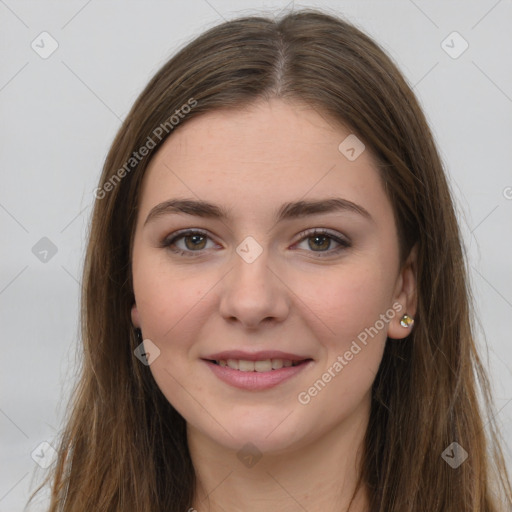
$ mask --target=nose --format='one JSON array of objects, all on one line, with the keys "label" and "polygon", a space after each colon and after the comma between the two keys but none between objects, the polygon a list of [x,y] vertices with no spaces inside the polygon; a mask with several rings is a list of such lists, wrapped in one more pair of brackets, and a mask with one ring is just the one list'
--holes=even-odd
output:
[{"label": "nose", "polygon": [[249,263],[237,255],[233,259],[233,268],[222,281],[220,307],[220,315],[230,323],[238,323],[246,329],[256,329],[267,323],[281,323],[288,316],[290,304],[288,289],[278,276],[278,272],[269,266],[267,256],[269,252],[265,249],[261,255],[253,262]]}]

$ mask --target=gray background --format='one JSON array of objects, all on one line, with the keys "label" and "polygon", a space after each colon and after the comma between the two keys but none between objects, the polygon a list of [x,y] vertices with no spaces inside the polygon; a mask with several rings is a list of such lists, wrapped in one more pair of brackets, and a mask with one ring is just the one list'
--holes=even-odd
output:
[{"label": "gray background", "polygon": [[[220,21],[241,15],[316,5],[342,15],[374,37],[397,62],[420,99],[435,134],[453,189],[466,244],[478,316],[478,342],[490,346],[483,360],[489,366],[496,399],[495,414],[508,444],[512,445],[512,273],[509,261],[512,247],[512,70],[510,58],[512,51],[512,4],[511,0],[436,1],[414,0],[381,1],[375,0],[301,3],[215,0],[163,1],[32,1],[0,0],[1,37],[0,90],[1,125],[0,248],[0,320],[2,339],[0,421],[1,432],[0,511],[21,511],[29,491],[44,473],[30,455],[42,442],[52,443],[58,430],[75,370],[81,269],[86,231],[95,187],[106,153],[120,124],[139,92],[169,56],[191,38]],[[56,51],[45,59],[31,47],[33,40],[39,52],[51,50],[50,40],[38,36],[45,30],[59,43]],[[39,447],[40,460],[51,461],[51,450]],[[470,47],[457,58],[452,58],[463,49],[464,39]],[[53,254],[44,236],[48,238],[58,251]],[[455,30],[463,37],[449,36]],[[44,510],[41,504],[30,510]]]}]

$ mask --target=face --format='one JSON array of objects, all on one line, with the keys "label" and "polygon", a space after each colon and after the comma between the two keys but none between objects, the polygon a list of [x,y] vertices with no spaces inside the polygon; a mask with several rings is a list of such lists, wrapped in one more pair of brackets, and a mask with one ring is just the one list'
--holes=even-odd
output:
[{"label": "face", "polygon": [[392,207],[384,191],[375,163],[368,148],[357,157],[360,147],[340,144],[351,134],[304,105],[273,100],[257,103],[244,110],[211,112],[186,122],[169,138],[151,161],[143,181],[132,256],[135,301],[132,310],[133,325],[142,329],[146,349],[155,356],[149,367],[161,391],[187,422],[189,430],[228,448],[236,450],[250,441],[262,451],[275,452],[304,446],[369,411],[371,386],[379,366],[387,338],[403,338],[411,331],[398,323],[404,313],[414,314],[413,263],[400,266],[398,239]]}]

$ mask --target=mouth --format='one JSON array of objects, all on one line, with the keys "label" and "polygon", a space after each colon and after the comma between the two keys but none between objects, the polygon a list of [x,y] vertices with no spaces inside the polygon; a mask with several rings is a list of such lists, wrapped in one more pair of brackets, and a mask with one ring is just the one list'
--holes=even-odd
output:
[{"label": "mouth", "polygon": [[312,360],[309,358],[301,360],[297,360],[274,358],[276,359],[249,360],[239,359],[229,359],[207,360],[209,362],[222,367],[228,367],[233,370],[237,370],[241,372],[256,372],[261,373],[279,370],[282,368],[293,367],[303,364]]},{"label": "mouth", "polygon": [[307,370],[314,362],[312,358],[279,351],[263,351],[252,353],[241,351],[225,351],[216,354],[212,354],[202,359],[217,378],[230,386],[248,391],[261,391],[272,388],[293,378],[297,375]]}]

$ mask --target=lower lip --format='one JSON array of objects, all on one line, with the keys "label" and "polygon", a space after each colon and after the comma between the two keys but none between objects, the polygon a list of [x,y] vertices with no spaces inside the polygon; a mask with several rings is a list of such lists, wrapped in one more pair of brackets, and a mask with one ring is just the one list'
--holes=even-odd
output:
[{"label": "lower lip", "polygon": [[284,367],[280,369],[263,372],[245,372],[233,369],[227,366],[221,366],[205,359],[205,363],[210,367],[212,371],[219,379],[228,384],[235,387],[246,390],[256,391],[268,389],[274,387],[291,378],[301,372],[313,362],[311,359],[296,366]]}]

